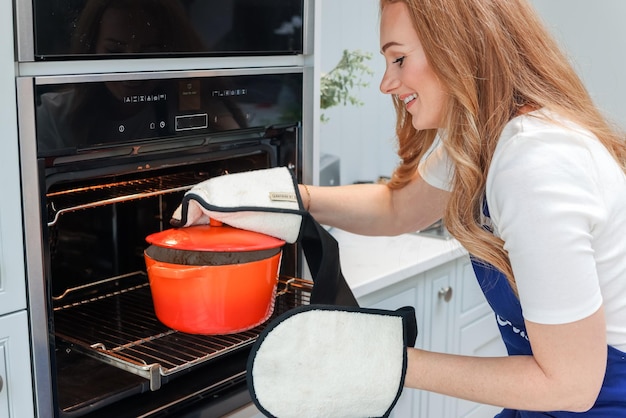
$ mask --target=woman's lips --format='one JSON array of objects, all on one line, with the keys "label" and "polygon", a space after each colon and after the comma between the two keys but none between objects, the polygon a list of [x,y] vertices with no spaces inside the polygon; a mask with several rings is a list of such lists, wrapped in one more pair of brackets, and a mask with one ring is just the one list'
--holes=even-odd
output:
[{"label": "woman's lips", "polygon": [[406,107],[408,108],[418,96],[416,93],[413,93],[402,98],[402,100]]}]

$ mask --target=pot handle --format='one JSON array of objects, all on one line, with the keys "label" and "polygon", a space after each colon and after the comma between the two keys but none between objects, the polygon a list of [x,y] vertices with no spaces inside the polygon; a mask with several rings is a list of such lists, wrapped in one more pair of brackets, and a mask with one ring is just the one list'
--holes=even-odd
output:
[{"label": "pot handle", "polygon": [[303,250],[308,266],[313,278],[313,286],[310,304],[324,304],[359,307],[358,303],[351,290],[346,282],[340,267],[339,249],[338,244],[334,237],[307,212],[303,217],[303,225],[300,237]]}]

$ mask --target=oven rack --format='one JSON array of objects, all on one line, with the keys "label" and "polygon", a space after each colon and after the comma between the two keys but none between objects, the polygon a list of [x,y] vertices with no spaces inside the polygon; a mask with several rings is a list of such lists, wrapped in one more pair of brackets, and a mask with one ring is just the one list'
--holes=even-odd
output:
[{"label": "oven rack", "polygon": [[209,178],[209,173],[185,173],[170,174],[147,178],[126,180],[94,185],[87,185],[59,191],[50,191],[46,196],[48,203],[49,220],[47,225],[50,227],[56,224],[60,216],[67,212],[120,203],[177,192],[183,192],[188,190],[198,183]]},{"label": "oven rack", "polygon": [[[132,277],[124,277],[122,281],[128,281],[132,285],[111,290],[111,283],[120,283],[120,277],[100,282],[93,286],[106,288],[105,292],[79,290],[82,294],[87,292],[90,296],[83,300],[76,300],[54,308],[55,333],[58,338],[73,345],[74,349],[99,360],[149,380],[151,391],[158,390],[166,377],[207,363],[253,343],[264,328],[264,324],[244,332],[226,335],[194,335],[176,331],[162,324],[155,316],[149,285],[144,272],[138,272]],[[312,287],[312,281],[296,278],[280,277],[273,317],[297,306],[308,304]]]}]

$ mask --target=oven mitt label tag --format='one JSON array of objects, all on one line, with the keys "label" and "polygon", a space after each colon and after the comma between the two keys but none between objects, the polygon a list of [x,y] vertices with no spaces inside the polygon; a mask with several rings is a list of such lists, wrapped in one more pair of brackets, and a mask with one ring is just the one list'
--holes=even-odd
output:
[{"label": "oven mitt label tag", "polygon": [[414,309],[409,307],[395,311],[316,305],[308,305],[290,310],[270,323],[256,341],[248,360],[247,375],[248,386],[255,404],[266,416],[281,418],[339,418],[388,417],[402,391],[407,364],[406,348],[415,344],[417,329]]},{"label": "oven mitt label tag", "polygon": [[295,180],[288,168],[284,167],[272,168],[224,175],[212,178],[197,184],[185,194],[182,202],[173,214],[171,222],[173,226],[179,227],[209,223],[210,219],[214,219],[237,228],[258,232],[276,237],[293,244],[298,238],[302,222],[302,215],[307,213],[303,209]]},{"label": "oven mitt label tag", "polygon": [[277,192],[270,192],[269,195],[271,201],[292,202],[298,202],[297,198],[295,193]]}]

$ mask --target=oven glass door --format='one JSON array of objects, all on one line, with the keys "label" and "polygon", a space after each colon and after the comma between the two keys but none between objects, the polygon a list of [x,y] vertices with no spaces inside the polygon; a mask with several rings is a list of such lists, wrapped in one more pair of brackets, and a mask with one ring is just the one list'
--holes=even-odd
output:
[{"label": "oven glass door", "polygon": [[34,0],[35,60],[144,57],[281,55],[302,53],[303,37],[303,0],[38,0]]},{"label": "oven glass door", "polygon": [[[51,346],[54,370],[56,412],[59,417],[99,417],[176,416],[200,403],[207,408],[225,408],[225,399],[235,396],[237,404],[232,409],[246,403],[245,366],[248,350],[265,324],[240,333],[224,335],[193,335],[172,330],[160,322],[155,315],[143,253],[148,245],[145,240],[146,235],[170,227],[168,221],[186,190],[199,182],[218,175],[275,166],[281,162],[281,150],[296,139],[297,130],[287,129],[271,138],[261,138],[252,146],[252,137],[238,146],[230,143],[208,147],[201,153],[167,153],[136,170],[122,159],[110,158],[105,165],[87,161],[89,168],[76,170],[83,162],[45,168],[45,178],[40,179],[45,190],[43,213],[46,262],[45,281],[50,299],[49,307]],[[281,267],[281,278],[274,307],[275,316],[307,301],[311,284],[296,278],[300,273],[297,247],[293,245],[284,246]]]}]

